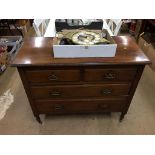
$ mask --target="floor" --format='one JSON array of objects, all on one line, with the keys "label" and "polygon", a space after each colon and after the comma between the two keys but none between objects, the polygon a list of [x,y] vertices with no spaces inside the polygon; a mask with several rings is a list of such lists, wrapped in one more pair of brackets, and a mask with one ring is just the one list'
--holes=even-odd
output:
[{"label": "floor", "polygon": [[37,122],[33,116],[31,109],[22,84],[18,73],[16,69],[9,67],[0,78],[0,83],[1,87],[0,92],[1,93],[5,91],[10,88],[15,97],[15,101],[7,112],[6,116],[0,121],[0,134],[4,135],[5,134],[39,134],[43,135],[45,134],[56,135],[60,134],[61,135],[70,135],[74,134],[78,135],[80,134],[85,135],[92,134],[98,135],[131,134],[155,134],[155,100],[154,96],[155,88],[155,72],[152,71],[149,66],[146,66],[143,74],[132,101],[131,105],[127,114],[124,119],[120,124],[119,119],[119,113],[112,113],[111,115],[105,114],[99,115],[95,114],[83,115],[77,115],[55,116],[48,116],[46,117],[42,116],[43,121],[42,125]]}]

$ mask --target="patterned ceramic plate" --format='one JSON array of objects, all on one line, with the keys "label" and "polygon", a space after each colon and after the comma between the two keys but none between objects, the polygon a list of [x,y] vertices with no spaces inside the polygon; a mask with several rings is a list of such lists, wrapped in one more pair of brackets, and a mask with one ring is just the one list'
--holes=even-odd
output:
[{"label": "patterned ceramic plate", "polygon": [[79,31],[81,32],[76,32],[74,35],[73,33],[72,40],[75,44],[84,45],[92,45],[97,43],[100,42],[101,38],[100,34],[94,32],[88,31]]}]

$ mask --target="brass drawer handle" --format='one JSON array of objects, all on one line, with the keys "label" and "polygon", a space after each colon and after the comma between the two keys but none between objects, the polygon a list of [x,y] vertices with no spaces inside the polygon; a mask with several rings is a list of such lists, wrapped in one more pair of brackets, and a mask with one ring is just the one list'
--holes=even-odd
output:
[{"label": "brass drawer handle", "polygon": [[47,78],[51,81],[55,81],[58,80],[57,76],[53,74],[54,75],[51,75]]},{"label": "brass drawer handle", "polygon": [[104,79],[110,79],[108,80],[112,79],[115,79],[116,78],[116,74],[114,73],[107,73],[104,75]]},{"label": "brass drawer handle", "polygon": [[55,105],[54,108],[56,110],[63,110],[64,108],[64,106],[62,105]]},{"label": "brass drawer handle", "polygon": [[61,96],[61,92],[55,91],[53,91],[48,94],[53,97]]},{"label": "brass drawer handle", "polygon": [[107,95],[112,94],[112,90],[110,89],[103,89],[102,91],[101,89],[101,94]]}]

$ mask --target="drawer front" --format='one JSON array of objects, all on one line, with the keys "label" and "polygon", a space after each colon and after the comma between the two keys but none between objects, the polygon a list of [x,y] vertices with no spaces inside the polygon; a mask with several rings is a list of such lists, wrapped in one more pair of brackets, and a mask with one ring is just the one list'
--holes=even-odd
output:
[{"label": "drawer front", "polygon": [[47,86],[41,87],[37,86],[31,87],[32,96],[36,99],[40,99],[57,98],[71,98],[88,97],[101,97],[105,96],[122,95],[128,95],[130,87],[130,84],[101,84],[99,85],[72,85],[54,86]]},{"label": "drawer front", "polygon": [[136,73],[136,68],[128,68],[124,69],[118,68],[111,68],[107,69],[86,69],[85,71],[84,80],[87,81],[104,81],[102,82],[107,81],[105,82],[110,81],[132,81]]},{"label": "drawer front", "polygon": [[33,83],[50,82],[52,83],[57,82],[74,81],[80,81],[80,70],[76,69],[77,70],[38,70],[34,71],[32,70],[28,71],[30,70],[25,71],[26,75],[27,78],[29,82]]},{"label": "drawer front", "polygon": [[126,100],[121,98],[117,98],[117,99],[101,99],[92,100],[88,99],[84,100],[49,100],[37,101],[35,102],[37,109],[39,113],[49,113],[53,114],[68,113],[75,113],[98,112],[117,112],[122,111],[123,108],[126,103]]}]

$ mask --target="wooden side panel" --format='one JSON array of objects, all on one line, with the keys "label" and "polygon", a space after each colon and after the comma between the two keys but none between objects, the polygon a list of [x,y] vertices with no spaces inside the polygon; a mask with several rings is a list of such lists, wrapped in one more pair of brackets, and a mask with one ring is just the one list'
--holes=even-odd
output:
[{"label": "wooden side panel", "polygon": [[20,77],[21,79],[26,93],[31,106],[34,116],[38,118],[39,116],[39,114],[36,107],[34,102],[32,98],[31,91],[30,93],[30,88],[28,82],[26,78],[25,72],[24,72],[22,67],[19,67],[17,68],[20,75]]}]

